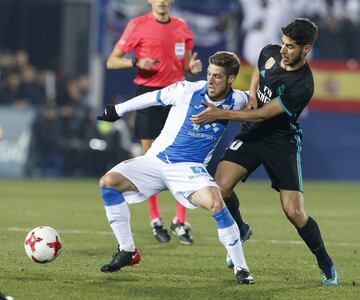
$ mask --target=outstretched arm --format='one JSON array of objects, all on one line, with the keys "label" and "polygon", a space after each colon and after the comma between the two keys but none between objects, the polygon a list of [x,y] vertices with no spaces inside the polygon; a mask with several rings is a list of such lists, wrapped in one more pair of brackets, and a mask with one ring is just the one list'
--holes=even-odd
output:
[{"label": "outstretched arm", "polygon": [[214,105],[204,101],[203,100],[202,104],[208,107],[206,110],[196,115],[192,115],[191,120],[194,124],[205,123],[211,123],[217,120],[230,120],[255,123],[264,121],[271,118],[284,112],[284,110],[276,97],[269,102],[265,105],[259,109],[245,110],[227,110],[219,109]]},{"label": "outstretched arm", "polygon": [[158,91],[154,91],[138,96],[127,101],[116,105],[111,104],[107,105],[102,115],[97,117],[98,120],[108,121],[109,122],[113,122],[121,118],[124,114],[128,112],[146,108],[152,106],[159,106],[160,104],[157,99]]}]

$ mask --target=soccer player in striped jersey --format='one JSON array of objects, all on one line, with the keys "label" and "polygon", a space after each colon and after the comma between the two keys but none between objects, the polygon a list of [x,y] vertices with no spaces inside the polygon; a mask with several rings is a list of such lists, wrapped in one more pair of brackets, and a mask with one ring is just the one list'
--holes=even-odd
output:
[{"label": "soccer player in striped jersey", "polygon": [[[182,19],[170,15],[172,0],[147,0],[151,7],[151,12],[130,20],[121,36],[115,45],[112,52],[107,61],[107,69],[114,69],[137,68],[137,75],[134,80],[137,95],[156,90],[166,87],[176,82],[184,80],[184,70],[197,75],[202,69],[201,61],[192,53],[193,43],[193,35],[187,23]],[[137,110],[135,120],[135,135],[140,140],[144,154],[148,150],[155,139],[161,133],[169,112],[170,107],[153,106]],[[154,235],[159,242],[168,242],[171,238],[161,218],[157,195],[150,195],[149,201],[150,219]],[[176,206],[176,215],[171,224],[171,230],[183,244],[193,244],[193,238],[190,233],[190,226],[186,221],[186,209],[177,201]],[[133,52],[136,56],[132,59],[126,58],[124,55]]]},{"label": "soccer player in striped jersey", "polygon": [[217,225],[219,239],[228,252],[234,264],[234,273],[239,284],[251,284],[255,282],[248,268],[244,255],[238,227],[228,210],[222,198],[218,186],[215,181],[206,170],[206,164],[226,127],[228,121],[218,121],[204,125],[197,125],[190,122],[190,117],[203,111],[206,107],[203,103],[210,103],[222,110],[237,110],[245,107],[247,103],[247,93],[231,89],[240,68],[240,61],[234,53],[228,52],[217,52],[209,58],[207,81],[198,81],[193,83],[185,81],[179,82],[163,89],[141,95],[121,104],[107,106],[103,114],[98,119],[113,122],[122,117],[126,112],[151,106],[161,106],[171,105],[169,116],[162,131],[145,155],[118,164],[103,176],[100,180],[100,188],[108,220],[119,245],[118,249],[110,262],[102,266],[101,271],[106,272],[114,272],[126,266],[137,264],[140,260],[140,252],[136,249],[132,234],[130,224],[130,212],[127,204],[141,202],[145,200],[151,195],[167,189],[171,192],[175,199],[188,208],[201,207],[210,211]]}]

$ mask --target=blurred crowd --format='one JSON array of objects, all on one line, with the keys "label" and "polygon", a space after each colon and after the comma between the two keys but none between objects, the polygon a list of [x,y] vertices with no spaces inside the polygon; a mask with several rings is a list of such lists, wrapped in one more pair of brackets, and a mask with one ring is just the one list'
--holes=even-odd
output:
[{"label": "blurred crowd", "polygon": [[[115,126],[96,122],[94,109],[89,102],[90,83],[88,73],[65,78],[59,70],[40,70],[30,62],[26,51],[4,51],[0,50],[0,106],[31,107],[37,112],[32,127],[32,134],[29,153],[25,169],[26,176],[96,176],[105,172],[108,167],[131,156],[132,141],[126,123],[120,120]],[[255,65],[260,50],[268,43],[279,43],[281,35],[280,28],[296,17],[309,17],[319,26],[319,36],[312,53],[313,58],[343,60],[354,59],[360,61],[360,0],[226,0],[222,1],[206,0],[199,2],[191,0],[174,1],[173,13],[187,9],[204,13],[211,10],[219,12],[217,30],[228,37],[227,49],[238,53],[249,64]],[[120,19],[126,21],[124,8],[138,3],[137,14],[149,11],[146,1],[113,0],[117,5],[109,5],[109,9],[118,11],[114,23]],[[200,30],[204,24],[201,18],[191,18],[188,23],[194,25],[195,45],[201,39],[196,39],[196,22],[202,22],[199,26]],[[126,17],[133,16],[135,10],[131,10]],[[115,34],[117,39],[121,29],[117,28]]]},{"label": "blurred crowd", "polygon": [[25,106],[31,105],[39,107],[44,105],[46,96],[45,93],[46,72],[38,72],[34,66],[30,65],[28,56],[25,51],[17,51],[16,53],[8,52],[0,52],[0,105],[8,105]]},{"label": "blurred crowd", "polygon": [[241,20],[240,25],[241,47],[242,55],[251,65],[255,65],[260,49],[264,46],[271,43],[275,44],[279,43],[281,33],[280,28],[288,23],[295,18],[300,17],[307,17],[313,20],[319,26],[319,35],[312,54],[313,58],[322,59],[344,60],[351,59],[360,60],[360,0],[299,0],[295,1],[289,0],[238,0],[241,6]]},{"label": "blurred crowd", "polygon": [[107,168],[120,160],[129,158],[128,150],[124,149],[127,143],[124,139],[124,133],[126,129],[121,129],[97,122],[94,110],[89,104],[89,78],[87,74],[62,79],[53,71],[41,71],[29,63],[28,54],[24,51],[18,51],[14,53],[8,52],[0,52],[0,104],[5,106],[22,107],[30,107],[34,109],[36,115],[32,124],[30,145],[24,172],[26,176],[56,176],[92,176],[103,174]]}]

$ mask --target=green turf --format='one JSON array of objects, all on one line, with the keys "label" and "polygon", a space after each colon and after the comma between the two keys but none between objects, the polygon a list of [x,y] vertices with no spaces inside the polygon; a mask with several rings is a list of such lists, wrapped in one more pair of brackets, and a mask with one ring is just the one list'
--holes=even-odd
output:
[{"label": "green turf", "polygon": [[[16,300],[25,299],[43,300],[60,299],[247,299],[360,299],[360,182],[305,182],[305,202],[308,213],[318,221],[329,252],[333,257],[342,281],[340,287],[323,287],[315,260],[282,213],[277,193],[271,190],[268,182],[250,182],[239,187],[238,192],[241,198],[244,218],[253,226],[254,234],[244,247],[248,263],[257,281],[254,286],[237,286],[231,270],[225,268],[225,251],[217,239],[216,226],[207,212],[199,208],[188,212],[188,221],[192,224],[195,244],[191,246],[182,245],[174,238],[166,245],[159,244],[152,235],[149,224],[147,203],[131,206],[133,231],[137,246],[141,250],[142,260],[139,266],[125,269],[113,274],[104,274],[99,271],[101,264],[109,261],[116,245],[106,220],[96,181],[55,181],[48,180],[20,181],[0,180],[0,291],[11,296]],[[39,225],[48,225],[59,231],[63,242],[63,251],[56,261],[46,265],[35,264],[26,257],[23,248],[23,241],[28,230]],[[170,223],[175,210],[175,202],[165,191],[161,196],[160,206],[166,224]]]}]

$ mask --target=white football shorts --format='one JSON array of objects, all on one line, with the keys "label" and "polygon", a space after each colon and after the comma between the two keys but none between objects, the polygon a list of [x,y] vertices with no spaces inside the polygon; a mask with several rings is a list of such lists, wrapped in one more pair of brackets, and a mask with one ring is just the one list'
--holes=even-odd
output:
[{"label": "white football shorts", "polygon": [[191,194],[207,186],[213,186],[219,188],[212,176],[208,173],[204,164],[187,162],[170,164],[164,162],[155,156],[151,155],[145,155],[124,161],[112,168],[109,172],[116,172],[121,174],[134,184],[139,192],[131,191],[123,193],[125,199],[129,204],[142,202],[152,196],[164,190],[169,190],[177,201],[187,208],[196,208],[197,206],[190,202],[188,198]]}]

